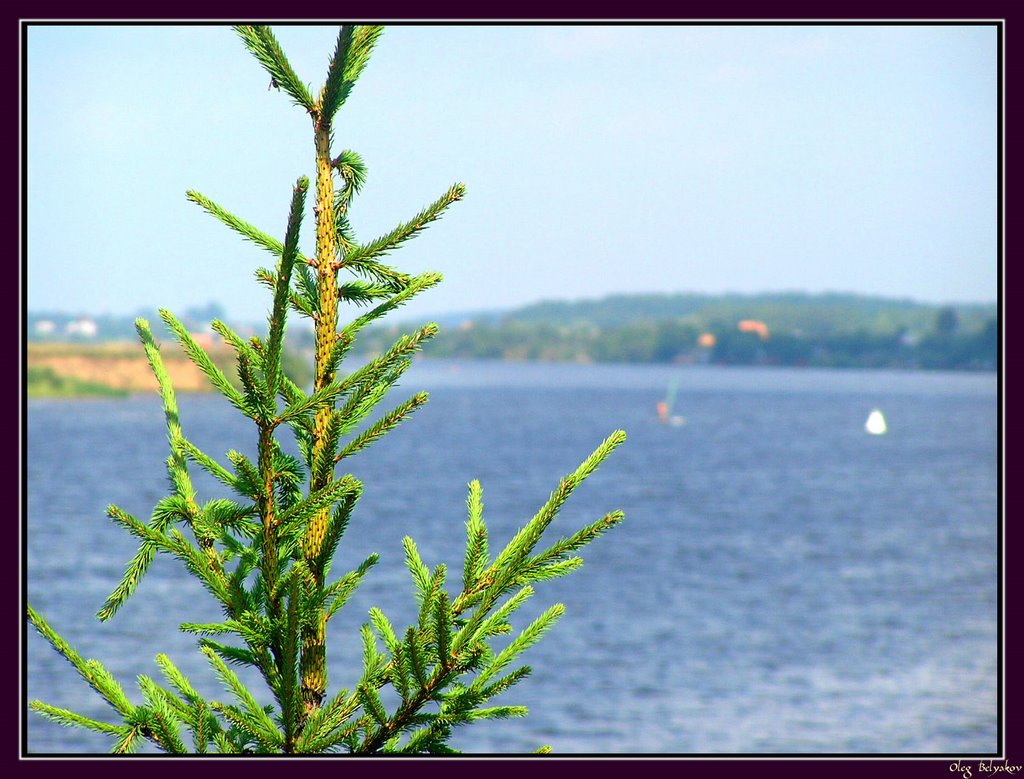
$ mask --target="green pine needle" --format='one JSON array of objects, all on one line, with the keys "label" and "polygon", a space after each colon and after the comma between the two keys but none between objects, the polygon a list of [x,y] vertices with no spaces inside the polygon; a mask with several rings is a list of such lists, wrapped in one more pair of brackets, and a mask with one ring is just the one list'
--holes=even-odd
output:
[{"label": "green pine needle", "polygon": [[330,63],[327,79],[323,89],[322,106],[323,115],[329,118],[343,105],[366,65],[373,48],[383,31],[383,27],[374,25],[346,26],[341,28],[333,57]]},{"label": "green pine needle", "polygon": [[143,737],[141,726],[137,725],[121,728],[119,732],[121,737],[111,750],[112,754],[132,754],[137,750]]},{"label": "green pine needle", "polygon": [[468,519],[466,523],[467,543],[464,563],[463,580],[464,590],[470,591],[475,588],[483,572],[489,563],[488,546],[488,532],[483,517],[482,487],[479,481],[475,480],[469,484],[469,495],[467,499]]},{"label": "green pine needle", "polygon": [[289,422],[319,408],[324,405],[332,404],[345,389],[344,383],[334,382],[307,396],[303,393],[302,397],[283,410],[275,419],[275,423]]},{"label": "green pine needle", "polygon": [[469,720],[472,721],[488,719],[497,719],[520,718],[527,716],[529,712],[528,708],[524,706],[501,706],[484,709],[477,709],[469,713]]},{"label": "green pine needle", "polygon": [[207,657],[223,685],[244,707],[244,714],[239,711],[239,720],[251,734],[266,743],[279,746],[283,744],[283,736],[269,715],[257,702],[248,689],[218,655],[212,646],[204,645],[200,649]]},{"label": "green pine needle", "polygon": [[187,440],[183,440],[181,445],[185,454],[209,473],[223,483],[237,492],[241,492],[239,478],[226,469]]},{"label": "green pine needle", "polygon": [[214,387],[220,391],[235,407],[251,418],[257,417],[257,412],[248,406],[242,396],[230,383],[204,350],[194,340],[186,328],[172,313],[165,309],[159,309],[160,316],[174,333],[188,356],[210,380]]},{"label": "green pine needle", "polygon": [[325,599],[333,598],[326,612],[327,621],[339,610],[344,606],[362,581],[366,574],[379,560],[378,554],[372,554],[362,562],[355,571],[350,572],[325,590]]},{"label": "green pine needle", "polygon": [[300,523],[343,498],[347,494],[359,494],[362,484],[351,475],[347,475],[314,492],[307,498],[301,501],[280,516],[279,521],[283,533],[290,531],[290,526]]},{"label": "green pine needle", "polygon": [[298,253],[298,243],[306,193],[309,187],[309,180],[303,176],[297,182],[293,191],[285,240],[277,271],[277,279],[269,325],[264,372],[267,388],[271,397],[276,396],[281,368],[280,361],[286,318],[288,297],[293,267]]},{"label": "green pine needle", "polygon": [[365,183],[367,176],[367,167],[362,157],[354,151],[344,149],[339,156],[332,160],[332,165],[339,173],[344,180],[347,186],[357,193]]},{"label": "green pine needle", "polygon": [[117,711],[128,718],[136,709],[129,701],[119,683],[96,660],[84,660],[70,645],[67,641],[53,630],[41,615],[40,615],[28,604],[27,609],[28,618],[39,633],[49,642],[52,647],[65,657],[86,681]]},{"label": "green pine needle", "polygon": [[403,540],[403,546],[405,550],[405,562],[415,584],[417,600],[422,604],[426,601],[429,595],[431,584],[431,577],[429,569],[422,560],[414,540],[407,535]]},{"label": "green pine needle", "polygon": [[573,491],[625,440],[626,434],[621,430],[615,432],[599,445],[597,449],[571,474],[565,477],[544,505],[525,527],[521,529],[513,539],[499,555],[492,567],[501,570],[511,571],[534,549],[544,531],[552,521]]},{"label": "green pine needle", "polygon": [[415,237],[434,221],[440,218],[450,205],[462,199],[465,194],[465,186],[458,182],[433,203],[425,208],[409,221],[400,225],[388,233],[364,245],[355,247],[344,258],[344,265],[358,267],[360,263],[386,255],[402,243]]},{"label": "green pine needle", "polygon": [[[199,205],[212,215],[245,238],[270,252],[276,257],[280,257],[284,250],[284,245],[279,241],[245,221],[240,219],[209,199],[197,192],[190,190],[186,192],[187,199]],[[299,260],[305,261],[300,255]]]},{"label": "green pine needle", "polygon": [[487,685],[482,685],[475,683],[470,689],[474,691],[483,700],[488,700],[501,694],[519,682],[532,675],[532,670],[530,666],[522,666],[493,682]]},{"label": "green pine needle", "polygon": [[492,636],[505,631],[500,628],[507,623],[509,616],[525,603],[534,593],[533,587],[526,585],[519,590],[495,611],[485,618],[483,610],[478,611],[474,616],[460,632],[455,641],[455,650],[457,651],[466,645],[478,640]]},{"label": "green pine needle", "polygon": [[143,541],[136,555],[129,563],[121,580],[115,589],[107,599],[97,615],[99,621],[106,621],[113,617],[120,608],[135,591],[139,583],[151,564],[155,556],[156,546],[151,542]]},{"label": "green pine needle", "polygon": [[426,403],[428,398],[427,393],[420,392],[391,411],[354,439],[334,457],[336,462],[354,454],[380,438],[393,429],[412,413]]},{"label": "green pine needle", "polygon": [[30,708],[47,718],[64,726],[69,727],[76,726],[102,733],[116,735],[123,735],[123,727],[112,725],[89,718],[71,711],[46,704],[37,700],[29,704]]},{"label": "green pine needle", "polygon": [[389,651],[394,652],[400,645],[390,621],[379,608],[373,607],[369,612],[371,623]]},{"label": "green pine needle", "polygon": [[478,689],[500,672],[514,659],[520,654],[538,641],[547,630],[564,614],[565,608],[563,604],[556,603],[537,618],[515,639],[507,645],[479,676],[473,685],[472,689]]},{"label": "green pine needle", "polygon": [[427,273],[413,278],[403,290],[352,321],[341,330],[330,362],[332,366],[336,366],[341,357],[351,346],[358,332],[377,319],[395,310],[415,296],[439,283],[443,279],[440,273]]},{"label": "green pine needle", "polygon": [[234,29],[246,46],[270,75],[273,84],[282,89],[293,98],[294,102],[311,113],[316,112],[316,103],[305,84],[299,80],[269,27],[261,25],[236,25]]}]

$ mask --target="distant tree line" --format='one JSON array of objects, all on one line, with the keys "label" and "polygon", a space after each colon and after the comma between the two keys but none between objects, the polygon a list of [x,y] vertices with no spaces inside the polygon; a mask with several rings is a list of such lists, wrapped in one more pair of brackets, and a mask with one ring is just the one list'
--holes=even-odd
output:
[{"label": "distant tree line", "polygon": [[761,364],[795,366],[880,368],[914,368],[960,370],[994,370],[997,364],[998,342],[997,318],[992,317],[974,332],[946,331],[936,328],[922,336],[916,336],[910,332],[876,333],[864,330],[810,336],[787,333],[776,334],[763,341],[756,334],[725,329],[716,332],[716,342],[709,356],[709,361],[718,364]]},{"label": "distant tree line", "polygon": [[[652,363],[701,363],[723,365],[758,365],[881,368],[914,368],[964,370],[994,370],[997,364],[998,328],[996,315],[984,319],[972,318],[972,327],[965,326],[954,307],[933,309],[930,323],[923,331],[900,326],[887,331],[862,325],[852,329],[835,320],[813,331],[773,329],[769,320],[767,338],[756,332],[739,330],[737,319],[717,318],[702,325],[684,318],[637,321],[603,327],[587,321],[566,324],[508,319],[495,323],[469,322],[445,329],[424,350],[427,357],[553,361]],[[382,349],[393,333],[384,329],[366,334],[363,346],[371,352]]]},{"label": "distant tree line", "polygon": [[[447,317],[439,335],[423,349],[427,357],[555,361],[655,363],[688,362],[727,365],[757,365],[994,370],[998,359],[998,323],[995,304],[934,305],[905,300],[834,293],[812,295],[792,292],[755,295],[617,295],[598,300],[541,302],[501,315],[489,313]],[[358,347],[368,354],[382,353],[405,325],[365,330]],[[116,340],[131,329],[132,317],[97,317],[98,340]],[[205,330],[211,319],[224,316],[221,308],[213,303],[187,310],[183,319],[190,329]],[[50,336],[39,336],[37,324],[44,315],[29,315],[28,337],[43,340],[72,340],[61,335],[65,323],[57,316],[48,317],[58,325]],[[295,328],[288,330],[289,352],[312,349],[312,331]],[[738,323],[747,319],[764,323],[766,333],[739,330]]]}]

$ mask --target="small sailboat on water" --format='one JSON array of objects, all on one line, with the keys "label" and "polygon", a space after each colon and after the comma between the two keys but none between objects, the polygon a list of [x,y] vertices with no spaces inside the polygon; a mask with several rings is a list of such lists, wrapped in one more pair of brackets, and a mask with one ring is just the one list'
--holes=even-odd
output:
[{"label": "small sailboat on water", "polygon": [[658,402],[656,406],[659,420],[663,424],[674,426],[682,426],[685,422],[684,417],[677,415],[672,415],[672,409],[678,389],[678,377],[673,377],[668,388],[665,399]]},{"label": "small sailboat on water", "polygon": [[887,433],[887,424],[884,416],[880,410],[876,408],[869,415],[865,423],[865,428],[866,432],[872,435],[881,435]]}]

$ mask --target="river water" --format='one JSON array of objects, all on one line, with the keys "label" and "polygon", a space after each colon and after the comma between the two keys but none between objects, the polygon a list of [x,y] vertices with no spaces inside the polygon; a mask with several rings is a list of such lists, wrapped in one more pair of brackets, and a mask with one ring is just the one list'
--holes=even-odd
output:
[{"label": "river water", "polygon": [[[531,619],[556,600],[568,607],[562,621],[522,658],[534,673],[495,702],[528,705],[527,718],[480,723],[456,732],[455,747],[474,753],[530,752],[547,743],[558,753],[957,754],[995,752],[997,744],[998,401],[995,374],[647,366],[520,364],[425,361],[413,367],[392,399],[427,388],[432,400],[400,428],[348,462],[365,489],[333,569],[346,572],[374,550],[383,558],[330,631],[331,690],[354,683],[360,663],[359,626],[376,604],[400,627],[415,620],[413,589],[403,562],[401,538],[411,534],[428,564],[448,563],[454,585],[461,570],[467,481],[480,478],[494,551],[539,508],[555,485],[616,428],[630,437],[571,499],[550,531],[556,538],[619,507],[627,521],[584,551],[585,567],[564,579],[541,584],[522,618]],[[159,557],[135,596],[110,623],[93,617],[135,551],[133,540],[104,517],[111,502],[144,519],[166,491],[166,433],[158,398],[138,396],[120,400],[33,400],[28,407],[26,566],[28,599],[84,656],[100,659],[138,702],[137,674],[160,678],[153,656],[166,652],[205,695],[226,697],[179,621],[217,621],[220,612],[206,592],[170,559]],[[27,637],[28,696],[112,722],[111,711],[33,630]],[[218,396],[181,396],[184,433],[222,463],[229,448],[252,452],[256,442],[245,420]],[[69,730],[27,714],[28,749],[32,753],[106,752],[112,743],[102,735]],[[674,381],[680,426],[660,425],[654,408]],[[889,421],[886,435],[867,435],[864,420],[877,406]],[[194,477],[202,499],[224,494],[200,474]]]}]

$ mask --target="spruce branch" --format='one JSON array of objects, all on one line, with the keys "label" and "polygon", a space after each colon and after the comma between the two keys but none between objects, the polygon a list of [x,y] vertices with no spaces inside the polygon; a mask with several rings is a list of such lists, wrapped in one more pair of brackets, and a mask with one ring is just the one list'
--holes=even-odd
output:
[{"label": "spruce branch", "polygon": [[425,650],[421,645],[418,632],[414,627],[410,626],[406,631],[404,644],[405,650],[404,655],[408,657],[411,675],[420,688],[425,688],[427,685],[427,678],[426,667],[423,657]]},{"label": "spruce branch", "polygon": [[423,342],[436,335],[438,328],[436,324],[430,323],[413,333],[401,337],[383,354],[374,358],[341,382],[342,393],[365,391],[383,381],[389,386],[396,381],[410,364],[408,358],[414,355],[420,348]]},{"label": "spruce branch", "polygon": [[358,495],[361,490],[361,483],[349,474],[339,479],[334,481],[309,496],[281,515],[278,521],[283,533],[291,532],[292,525],[304,522],[311,516],[331,506],[346,495]]},{"label": "spruce branch", "polygon": [[460,631],[456,636],[454,642],[454,651],[458,651],[465,646],[474,642],[496,635],[508,632],[508,618],[532,596],[535,590],[527,584],[511,597],[500,607],[488,616],[484,617],[484,612],[480,612],[467,624]]},{"label": "spruce branch", "polygon": [[121,580],[114,590],[108,597],[97,614],[99,621],[106,621],[113,617],[120,608],[135,591],[155,557],[156,545],[149,541],[143,541],[137,553],[128,564]]},{"label": "spruce branch", "polygon": [[49,625],[44,618],[29,605],[27,609],[28,618],[39,634],[49,642],[52,647],[67,659],[91,687],[119,713],[125,717],[130,717],[136,709],[129,701],[119,683],[96,660],[85,660],[57,633]]},{"label": "spruce branch", "polygon": [[330,619],[334,614],[344,606],[362,581],[366,574],[379,560],[379,555],[372,554],[355,570],[347,574],[325,590],[324,599],[332,599],[326,611],[326,619]]},{"label": "spruce branch", "polygon": [[186,676],[175,666],[167,655],[161,653],[157,655],[156,662],[158,666],[164,674],[168,681],[178,692],[183,698],[194,704],[203,700],[194,689]]},{"label": "spruce branch", "polygon": [[197,526],[201,523],[207,528],[207,532],[214,536],[222,537],[225,532],[232,532],[252,538],[258,524],[254,519],[257,515],[257,507],[251,504],[239,504],[227,499],[212,499],[203,505],[195,521]]},{"label": "spruce branch", "polygon": [[367,176],[367,168],[361,156],[352,150],[343,150],[331,163],[345,182],[346,188],[351,189],[353,194],[358,193],[365,183]]},{"label": "spruce branch", "polygon": [[429,568],[423,561],[414,540],[409,535],[402,539],[405,552],[405,563],[412,577],[416,590],[416,600],[422,604],[428,600],[431,584],[431,577]]},{"label": "spruce branch", "polygon": [[542,534],[572,493],[608,456],[618,446],[625,440],[625,433],[621,430],[613,433],[571,474],[564,478],[545,504],[523,529],[519,531],[495,560],[492,568],[511,570],[530,553],[539,541]]},{"label": "spruce branch", "polygon": [[[438,564],[430,576],[425,589],[420,590],[419,594],[422,596],[418,619],[419,628],[431,637],[431,641],[436,647],[440,640],[435,630],[436,626],[430,623],[435,616],[435,610],[440,599],[447,597],[447,593],[443,590],[447,575],[447,567],[443,564]],[[438,658],[438,662],[442,664],[447,663],[447,658]]]},{"label": "spruce branch", "polygon": [[275,424],[292,421],[326,405],[332,404],[335,399],[345,391],[344,383],[334,382],[309,395],[304,395],[286,408],[274,419]]},{"label": "spruce branch", "polygon": [[296,751],[300,753],[316,753],[324,751],[342,742],[353,734],[358,726],[357,722],[344,725],[359,708],[358,693],[351,693],[346,689],[341,689],[326,705],[316,711],[314,715],[307,719],[298,740]]},{"label": "spruce branch", "polygon": [[497,696],[509,689],[517,683],[523,680],[532,674],[532,669],[528,666],[522,666],[487,685],[474,685],[471,689],[476,696],[485,701]]},{"label": "spruce branch", "polygon": [[[167,461],[168,473],[177,495],[185,505],[184,510],[177,510],[187,522],[196,513],[195,494],[188,472],[183,445],[185,441],[182,431],[174,392],[157,344],[146,319],[137,318],[135,325],[152,370],[157,381],[166,419],[171,453]],[[156,548],[151,542],[143,542],[137,554],[129,564],[119,585],[107,599],[97,616],[102,621],[110,619],[133,593],[154,559]],[[157,532],[164,532],[169,523],[178,519],[173,514],[160,516],[155,509],[152,525]]]},{"label": "spruce branch", "polygon": [[359,281],[354,281],[339,285],[339,297],[347,302],[360,306],[370,305],[376,301],[389,298],[394,292],[393,287]]},{"label": "spruce branch", "polygon": [[285,614],[284,634],[282,642],[281,677],[278,699],[284,730],[284,752],[293,752],[297,726],[300,720],[299,653],[300,590],[298,577],[294,568],[292,574],[289,578],[289,587],[287,607]]},{"label": "spruce branch", "polygon": [[143,737],[143,727],[137,724],[119,729],[120,738],[111,750],[112,754],[133,754],[138,748],[139,742]]},{"label": "spruce branch", "polygon": [[121,736],[124,731],[122,726],[112,725],[89,718],[71,711],[46,704],[40,701],[32,701],[29,705],[31,709],[41,714],[46,718],[65,726],[76,726],[101,733]]},{"label": "spruce branch", "polygon": [[232,599],[228,583],[222,567],[216,555],[207,556],[187,541],[181,532],[171,528],[170,537],[149,527],[131,515],[116,506],[111,505],[107,511],[108,516],[142,541],[149,541],[156,549],[166,551],[181,560],[186,566],[221,603],[230,608]]},{"label": "spruce branch", "polygon": [[[130,561],[120,582],[108,598],[97,615],[102,622],[111,618],[134,592],[153,560],[158,547],[152,540],[143,540],[134,558]],[[184,502],[179,496],[162,499],[154,509],[150,524],[152,532],[163,535],[175,521],[189,521],[193,507]]]},{"label": "spruce branch", "polygon": [[[437,284],[443,279],[440,273],[426,273],[413,279],[398,293],[352,321],[333,337],[329,349],[329,365],[334,369],[345,354],[351,347],[359,331],[372,322],[399,307],[416,295]],[[431,335],[436,332],[438,326],[432,323],[428,326],[432,331]]]},{"label": "spruce branch", "polygon": [[[208,659],[225,688],[242,704],[245,710],[237,710],[236,724],[240,724],[255,738],[264,744],[278,747],[283,746],[283,735],[264,709],[257,702],[248,689],[210,646],[203,646],[202,651]],[[222,712],[227,708],[218,707]]]},{"label": "spruce branch", "polygon": [[260,659],[252,649],[225,644],[206,638],[201,638],[198,643],[201,649],[208,649],[216,654],[226,662],[240,666],[260,667]]},{"label": "spruce branch", "polygon": [[383,417],[362,433],[357,436],[334,457],[334,461],[337,462],[356,453],[375,441],[393,429],[412,413],[428,401],[427,393],[419,393],[401,404]]},{"label": "spruce branch", "polygon": [[232,449],[225,455],[234,467],[237,475],[235,479],[236,489],[239,493],[256,501],[260,500],[264,496],[266,486],[263,482],[256,466],[243,454]]},{"label": "spruce branch", "polygon": [[467,499],[468,518],[466,524],[467,544],[464,562],[463,579],[464,591],[470,591],[475,588],[489,562],[488,547],[488,532],[483,517],[483,509],[482,488],[479,481],[475,480],[469,484],[469,495]]},{"label": "spruce branch", "polygon": [[375,259],[388,253],[404,242],[414,237],[424,230],[430,223],[438,219],[451,204],[463,198],[465,193],[465,186],[460,183],[455,184],[433,203],[425,208],[409,221],[400,225],[390,232],[364,245],[355,247],[345,256],[344,263],[346,267],[358,267],[367,260]]},{"label": "spruce branch", "polygon": [[180,737],[180,721],[165,697],[165,691],[161,690],[152,679],[141,674],[138,678],[138,683],[141,690],[150,716],[151,728],[151,737],[163,751],[173,754],[186,754],[188,750]]},{"label": "spruce branch", "polygon": [[393,627],[388,619],[378,607],[372,607],[369,612],[371,623],[383,641],[388,650],[393,653],[400,645]]},{"label": "spruce branch", "polygon": [[543,553],[527,558],[524,567],[525,571],[543,570],[559,563],[563,563],[575,558],[566,557],[571,553],[578,550],[623,521],[625,515],[620,511],[615,511],[607,514],[596,522],[581,529],[569,537],[560,539]]},{"label": "spruce branch", "polygon": [[330,482],[334,478],[335,468],[333,457],[337,450],[339,441],[346,423],[341,412],[333,411],[328,418],[320,437],[321,446],[318,451],[310,451],[307,460],[312,479],[317,483],[322,484]]},{"label": "spruce branch", "polygon": [[252,345],[240,336],[225,323],[221,320],[217,319],[213,319],[210,324],[211,329],[215,331],[222,339],[239,353],[245,354],[248,359],[262,371],[262,358]]},{"label": "spruce branch", "polygon": [[[189,190],[186,194],[187,199],[199,205],[209,213],[248,240],[267,250],[276,257],[280,257],[283,253],[284,247],[281,242],[250,224],[232,214],[208,198],[193,190]],[[305,259],[300,255],[297,260],[304,263]]]},{"label": "spruce branch", "polygon": [[554,604],[529,625],[519,636],[505,647],[494,660],[475,680],[472,689],[478,689],[502,670],[516,657],[539,640],[542,635],[564,614],[565,608],[563,604]]},{"label": "spruce branch", "polygon": [[[623,520],[621,512],[612,512],[537,552],[542,537],[570,495],[625,437],[617,431],[560,484],[537,513],[492,560],[479,482],[469,484],[461,593],[446,590],[447,566],[428,567],[410,536],[402,541],[419,608],[415,623],[400,631],[377,606],[362,627],[363,671],[355,687],[327,695],[326,627],[380,558],[375,552],[338,580],[328,583],[332,562],[363,489],[352,474],[335,477],[337,463],[378,440],[426,402],[427,393],[417,393],[342,444],[376,408],[412,364],[413,355],[438,329],[432,323],[398,339],[388,350],[346,376],[335,378],[359,331],[441,281],[437,272],[412,276],[383,263],[381,259],[436,221],[466,190],[458,183],[410,220],[367,244],[357,243],[347,214],[368,173],[361,156],[347,149],[332,157],[332,119],[349,95],[382,31],[375,25],[341,27],[318,100],[298,78],[269,27],[240,24],[233,29],[279,87],[312,116],[314,128],[316,257],[306,259],[297,249],[309,180],[302,176],[293,189],[283,243],[192,190],[186,196],[245,239],[272,253],[277,266],[257,269],[255,278],[273,293],[265,337],[244,339],[219,320],[211,326],[236,353],[239,383],[231,383],[178,319],[164,309],[159,313],[184,350],[221,394],[256,425],[256,462],[235,450],[226,452],[233,473],[184,437],[173,388],[149,325],[141,319],[135,323],[161,395],[170,448],[167,466],[173,492],[158,502],[147,525],[114,505],[107,514],[141,543],[99,616],[107,620],[134,592],[158,551],[172,555],[219,601],[225,617],[219,622],[183,622],[235,703],[207,702],[165,654],[156,656],[168,689],[146,676],[137,677],[144,704],[133,706],[115,679],[96,660],[85,660],[29,607],[29,622],[122,717],[122,724],[109,724],[36,701],[31,706],[45,718],[113,736],[115,754],[130,754],[144,739],[175,755],[187,751],[184,727],[196,752],[305,754],[345,750],[353,753],[450,754],[453,728],[478,721],[525,716],[526,707],[490,703],[530,674],[529,666],[508,668],[563,615],[561,604],[551,606],[501,649],[492,642],[513,632],[511,617],[533,596],[533,583],[564,575],[582,565],[577,551]],[[282,362],[289,307],[312,319],[314,326],[313,388],[307,394],[283,373]],[[242,499],[213,498],[199,506],[188,469],[191,460]],[[277,706],[261,706],[231,666],[249,666],[259,671]],[[302,460],[285,453],[278,437],[283,423],[293,430]],[[367,308],[338,330],[340,304]],[[341,269],[359,278],[338,282]]]},{"label": "spruce branch", "polygon": [[[304,265],[297,265],[300,290],[293,289],[287,293],[288,303],[292,310],[315,321],[318,317],[318,297],[314,290],[312,294],[305,289],[306,281],[312,282],[312,275]],[[262,285],[272,291],[276,289],[278,282],[277,273],[261,266],[255,272],[256,280]]]},{"label": "spruce branch", "polygon": [[214,387],[220,391],[232,404],[246,415],[252,418],[258,417],[259,412],[248,405],[243,397],[230,383],[204,350],[197,344],[183,324],[169,311],[161,308],[158,313],[175,335],[188,356],[210,380]]},{"label": "spruce branch", "polygon": [[237,477],[199,449],[188,440],[183,440],[181,444],[183,452],[211,475],[235,491],[250,497],[247,493],[243,493],[241,483]]},{"label": "spruce branch", "polygon": [[[364,382],[356,387],[350,393],[345,405],[334,413],[329,421],[329,427],[337,419],[340,435],[347,435],[382,401],[388,390],[389,384],[383,380],[375,382]],[[325,440],[332,444],[331,454],[337,451],[336,442],[332,441],[333,431],[329,428]],[[326,455],[330,452],[326,451],[322,455]]]},{"label": "spruce branch", "polygon": [[272,397],[277,395],[282,344],[285,326],[288,296],[292,271],[298,252],[298,243],[306,192],[310,184],[306,177],[301,177],[296,184],[291,203],[285,241],[277,271],[277,279],[269,327],[264,372],[267,388]]},{"label": "spruce branch", "polygon": [[163,404],[171,450],[171,456],[168,462],[168,472],[177,493],[194,504],[195,492],[188,475],[187,466],[180,448],[180,443],[183,437],[176,400],[172,385],[161,356],[159,348],[153,336],[148,322],[142,318],[137,318],[134,323],[143,345],[149,363],[156,379]]},{"label": "spruce branch", "polygon": [[[353,509],[361,494],[362,485],[360,483],[358,488],[345,494],[333,509],[330,520],[326,528],[324,540],[319,555],[313,562],[316,572],[322,572],[324,577],[329,573],[333,557],[338,545],[348,526]],[[376,555],[369,556],[376,562]]]},{"label": "spruce branch", "polygon": [[335,50],[330,62],[327,78],[322,93],[322,110],[324,117],[332,117],[347,99],[353,86],[365,67],[374,46],[383,31],[383,27],[374,25],[345,25],[340,28]]},{"label": "spruce branch", "polygon": [[529,710],[524,706],[499,706],[490,708],[473,710],[468,713],[468,721],[473,721],[487,719],[497,719],[520,718],[527,716]]},{"label": "spruce branch", "polygon": [[177,706],[179,715],[188,726],[191,732],[196,752],[200,754],[205,753],[210,740],[221,731],[221,727],[207,702],[195,691],[190,682],[165,654],[158,654],[156,661],[168,682],[181,696],[183,703]]},{"label": "spruce branch", "polygon": [[275,395],[271,392],[265,379],[258,371],[250,358],[245,353],[238,353],[237,358],[237,375],[242,385],[243,390],[242,395],[245,407],[250,409],[250,415],[260,428],[264,429],[271,426],[271,421],[276,411]]},{"label": "spruce branch", "polygon": [[294,102],[311,114],[317,113],[317,105],[305,84],[298,79],[270,28],[262,25],[236,25],[234,29],[246,46],[254,55],[271,77],[272,83],[281,88],[293,98]]}]

